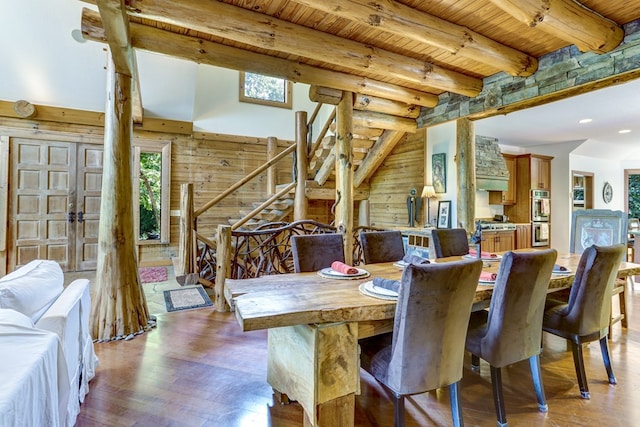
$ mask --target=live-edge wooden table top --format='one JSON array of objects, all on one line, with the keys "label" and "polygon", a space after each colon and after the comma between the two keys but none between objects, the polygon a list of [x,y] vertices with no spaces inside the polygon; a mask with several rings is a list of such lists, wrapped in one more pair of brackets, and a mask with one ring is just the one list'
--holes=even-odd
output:
[{"label": "live-edge wooden table top", "polygon": [[[350,280],[321,277],[317,272],[268,275],[251,279],[227,279],[225,283],[225,295],[235,309],[237,319],[243,330],[247,331],[303,324],[347,321],[352,322],[393,319],[395,311],[396,301],[379,299],[362,294],[358,288],[361,283],[380,277],[400,280],[403,271],[391,263],[368,264],[362,267],[370,273],[369,277]],[[580,254],[559,254],[556,263],[570,269],[570,274],[562,275],[552,274],[549,287],[550,292],[570,286],[580,258]],[[474,303],[490,300],[493,287],[479,284],[474,299]],[[640,274],[640,265],[622,262],[619,271],[620,276]],[[484,271],[497,273],[500,262],[495,261],[485,263]],[[437,260],[437,263],[462,259],[460,257],[451,257]]]}]

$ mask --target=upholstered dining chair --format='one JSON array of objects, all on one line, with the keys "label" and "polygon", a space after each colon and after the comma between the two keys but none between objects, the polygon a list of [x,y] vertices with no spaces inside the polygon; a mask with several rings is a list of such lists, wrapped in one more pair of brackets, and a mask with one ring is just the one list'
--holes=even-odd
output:
[{"label": "upholstered dining chair", "polygon": [[504,254],[497,274],[489,310],[475,311],[471,315],[465,348],[472,353],[472,369],[479,370],[479,358],[484,359],[490,366],[495,408],[499,427],[507,425],[502,386],[501,368],[528,359],[540,411],[547,412],[547,407],[540,370],[539,354],[541,350],[542,322],[546,294],[557,254],[554,248],[535,252],[508,252]]},{"label": "upholstered dining chair", "polygon": [[461,228],[455,228],[453,229],[433,229],[431,233],[431,237],[436,258],[464,255],[469,253],[469,246],[467,233],[465,229]]},{"label": "upholstered dining chair", "polygon": [[336,233],[328,233],[326,234],[296,235],[291,237],[291,247],[294,265],[294,270],[296,273],[317,271],[331,266],[334,261],[345,262],[344,251],[344,247],[342,234]]},{"label": "upholstered dining chair", "polygon": [[609,383],[615,384],[616,382],[609,355],[607,339],[611,310],[610,297],[619,264],[623,260],[626,247],[623,243],[610,246],[592,246],[583,251],[570,292],[568,302],[556,300],[550,295],[546,302],[543,324],[543,330],[566,339],[571,343],[576,373],[580,390],[581,396],[586,399],[590,398],[583,359],[582,347],[584,343],[599,340],[603,359],[608,376]]},{"label": "upholstered dining chair", "polygon": [[363,251],[363,257],[366,264],[386,262],[392,262],[401,260],[404,256],[404,247],[401,231],[372,231],[370,232],[360,232],[360,239]]},{"label": "upholstered dining chair", "polygon": [[436,264],[407,265],[403,273],[395,315],[393,332],[361,340],[361,367],[393,393],[395,426],[405,426],[404,397],[443,387],[449,386],[453,425],[463,426],[462,411],[459,400],[459,382],[462,377],[465,338],[471,308],[482,267],[481,260],[462,260],[448,263]]}]

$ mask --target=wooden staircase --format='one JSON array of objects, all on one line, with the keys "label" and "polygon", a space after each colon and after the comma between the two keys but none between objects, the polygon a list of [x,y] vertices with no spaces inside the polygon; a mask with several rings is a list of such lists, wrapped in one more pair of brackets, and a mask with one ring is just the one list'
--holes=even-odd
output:
[{"label": "wooden staircase", "polygon": [[[290,192],[277,199],[268,206],[262,210],[251,219],[242,225],[239,229],[252,230],[267,223],[273,222],[282,221],[292,213],[294,204],[294,192]],[[240,210],[238,213],[238,217],[228,219],[228,224],[233,225],[241,220],[240,219],[250,214],[251,211],[247,210]],[[256,208],[260,206],[267,198],[266,196],[262,201],[253,202],[253,207]],[[275,188],[280,189],[281,185]]]}]

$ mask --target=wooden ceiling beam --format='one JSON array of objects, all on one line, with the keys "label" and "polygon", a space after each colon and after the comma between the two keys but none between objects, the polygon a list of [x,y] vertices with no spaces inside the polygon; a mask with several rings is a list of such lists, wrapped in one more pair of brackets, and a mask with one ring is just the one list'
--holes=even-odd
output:
[{"label": "wooden ceiling beam", "polygon": [[402,4],[396,1],[374,2],[367,0],[292,0],[296,3],[397,35],[425,44],[443,49],[454,55],[467,58],[496,68],[496,71],[504,71],[513,76],[530,76],[537,70],[538,64],[537,59],[525,53],[499,43],[469,29]]},{"label": "wooden ceiling beam", "polygon": [[491,0],[494,4],[520,21],[531,27],[535,27],[545,32],[575,45],[583,52],[605,53],[611,51],[621,43],[624,37],[624,30],[614,22],[602,16],[573,0]]},{"label": "wooden ceiling beam", "polygon": [[387,76],[414,84],[424,86],[427,91],[431,88],[473,97],[482,90],[482,80],[459,72],[441,67],[426,61],[412,58],[282,20],[246,9],[216,1],[184,0],[177,2],[170,0],[147,0],[138,3],[127,11],[130,15],[187,28],[257,47],[312,59],[351,69],[360,73]]},{"label": "wooden ceiling beam", "polygon": [[[288,60],[224,45],[130,22],[131,42],[134,48],[160,53],[200,63],[238,70],[269,75],[307,84],[332,87],[342,90],[366,94],[427,107],[435,107],[438,102],[438,97],[429,93],[371,79],[297,63]],[[105,43],[106,37],[100,16],[96,12],[83,8],[81,27],[84,38]]]},{"label": "wooden ceiling beam", "polygon": [[[416,118],[420,115],[420,107],[416,105],[362,94],[354,94],[354,110],[370,111],[403,117]],[[336,105],[340,102],[343,91],[331,88],[312,85],[309,91],[309,99],[315,102]]]},{"label": "wooden ceiling beam", "polygon": [[138,124],[143,122],[143,109],[135,56],[130,41],[129,24],[129,20],[124,7],[124,2],[121,0],[97,0],[96,2],[104,27],[107,41],[115,67],[115,72],[132,77],[133,81],[132,94],[133,95],[132,112],[133,122]]}]

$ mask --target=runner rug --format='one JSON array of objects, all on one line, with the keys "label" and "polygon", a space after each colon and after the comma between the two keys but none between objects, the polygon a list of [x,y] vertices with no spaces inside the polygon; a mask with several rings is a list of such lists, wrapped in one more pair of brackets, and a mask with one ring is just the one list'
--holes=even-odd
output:
[{"label": "runner rug", "polygon": [[168,312],[206,307],[213,305],[207,293],[201,285],[191,287],[185,287],[167,290],[164,291],[164,296],[166,307]]}]

